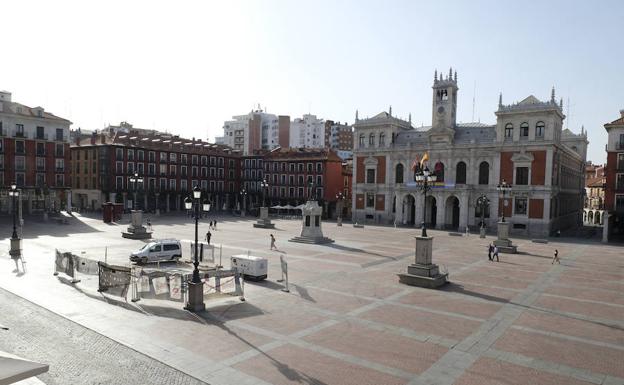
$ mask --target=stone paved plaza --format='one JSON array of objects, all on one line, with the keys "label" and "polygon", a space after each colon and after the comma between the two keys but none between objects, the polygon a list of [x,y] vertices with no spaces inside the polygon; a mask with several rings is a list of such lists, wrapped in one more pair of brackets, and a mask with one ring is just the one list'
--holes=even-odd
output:
[{"label": "stone paved plaza", "polygon": [[[542,384],[624,384],[624,248],[582,239],[553,238],[546,244],[515,238],[521,254],[501,254],[501,262],[488,262],[486,246],[495,238],[480,239],[478,235],[460,236],[428,229],[434,240],[433,261],[449,273],[450,283],[438,291],[399,285],[397,276],[413,259],[416,229],[368,226],[361,229],[324,222],[324,235],[335,240],[334,244],[310,245],[287,242],[301,229],[299,220],[275,220],[276,230],[252,228],[256,218],[221,217],[211,241],[223,245],[224,266],[229,267],[229,255],[247,253],[269,258],[269,277],[265,282],[245,284],[245,303],[235,298],[207,302],[207,312],[199,315],[186,312],[179,303],[127,302],[100,294],[81,284],[72,287],[52,275],[54,247],[103,260],[105,246],[109,262],[128,264],[127,255],[141,246],[143,242],[120,238],[125,225],[107,225],[95,218],[78,216],[67,225],[26,222],[24,245],[27,263],[27,274],[16,275],[8,255],[8,238],[1,243],[4,251],[0,260],[0,284],[2,288],[128,348],[179,373],[180,384],[190,378],[212,384]],[[156,238],[182,238],[186,260],[193,225],[186,215],[151,217]],[[47,377],[59,383],[124,384],[116,372],[97,371],[97,381],[80,380],[76,370],[60,374],[53,364]],[[34,360],[64,354],[65,343],[58,342],[58,350],[47,343],[15,353]],[[281,292],[279,254],[288,258],[291,293]],[[12,328],[2,333],[17,333],[19,319],[0,310],[0,323]],[[98,359],[120,361],[119,370],[127,370],[121,361],[129,359],[125,349],[119,356],[105,355]],[[274,233],[279,251],[269,251],[269,233]],[[561,264],[550,264],[555,249],[559,250]],[[86,343],[80,347],[87,356],[95,347]],[[28,318],[47,315],[45,309],[28,314]],[[0,232],[10,235],[9,223],[2,223]],[[207,223],[200,223],[200,234],[206,234]]]}]

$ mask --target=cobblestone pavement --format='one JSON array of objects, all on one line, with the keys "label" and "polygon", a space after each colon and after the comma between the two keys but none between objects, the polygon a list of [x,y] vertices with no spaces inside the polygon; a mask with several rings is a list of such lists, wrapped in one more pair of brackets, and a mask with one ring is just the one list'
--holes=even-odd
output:
[{"label": "cobblestone pavement", "polygon": [[[374,226],[359,228],[323,223],[323,233],[337,242],[327,245],[306,245],[286,241],[300,232],[300,220],[275,220],[275,230],[254,229],[255,218],[218,217],[220,229],[211,237],[227,268],[231,255],[248,253],[268,258],[268,280],[245,284],[245,303],[235,298],[206,301],[207,311],[196,316],[182,309],[182,303],[163,300],[133,302],[97,292],[97,280],[83,274],[76,285],[53,275],[54,247],[90,258],[105,259],[114,264],[128,264],[128,253],[144,244],[119,236],[127,224],[103,224],[99,218],[76,216],[69,225],[54,226],[30,220],[23,234],[27,273],[14,274],[12,261],[0,250],[0,286],[65,318],[60,320],[43,310],[26,312],[18,309],[15,315],[4,315],[5,302],[20,301],[0,295],[0,323],[32,322],[14,343],[0,348],[22,356],[62,367],[66,349],[86,358],[66,366],[74,377],[86,372],[84,383],[177,383],[158,371],[173,368],[212,385],[299,385],[312,384],[517,385],[624,385],[624,248],[579,238],[550,238],[546,244],[514,236],[520,254],[501,254],[499,263],[487,261],[487,245],[494,240],[433,229],[433,260],[449,273],[451,283],[437,291],[401,285],[396,277],[413,261],[415,228]],[[183,259],[187,257],[195,226],[185,215],[164,215],[152,219],[156,237],[174,237],[183,241]],[[287,258],[290,293],[280,291],[280,254]],[[55,338],[42,331],[66,318],[88,329],[53,327]],[[49,344],[48,339],[62,342],[61,349],[27,350],[32,346]],[[10,223],[0,219],[0,234],[10,234]],[[80,338],[91,330],[112,340],[95,335],[89,343]],[[269,249],[269,233],[276,235],[278,251]],[[555,248],[560,252],[561,264],[551,264]],[[135,376],[134,370],[140,366],[155,367]],[[0,247],[8,251],[8,239],[0,240]],[[200,235],[206,231],[207,224],[200,221]],[[72,379],[53,383],[82,383]],[[177,373],[179,382],[191,380]]]},{"label": "cobblestone pavement", "polygon": [[50,366],[50,371],[37,377],[48,385],[59,384],[88,385],[99,384],[165,384],[169,385],[198,384],[206,384],[198,380],[133,350],[97,333],[12,294],[0,288],[0,302],[2,310],[0,314],[0,324],[10,328],[8,331],[0,331],[0,350],[15,354],[23,358],[45,363]]}]

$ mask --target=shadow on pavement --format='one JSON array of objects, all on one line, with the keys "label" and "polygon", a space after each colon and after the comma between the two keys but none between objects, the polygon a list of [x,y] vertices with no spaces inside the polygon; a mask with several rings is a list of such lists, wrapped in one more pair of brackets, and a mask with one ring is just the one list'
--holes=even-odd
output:
[{"label": "shadow on pavement", "polygon": [[294,369],[278,360],[266,352],[261,350],[255,345],[236,333],[234,330],[230,329],[224,321],[218,317],[215,317],[210,314],[204,313],[201,316],[206,316],[205,319],[225,331],[230,335],[249,346],[263,356],[270,360],[271,364],[288,380],[294,382],[311,385],[327,385],[326,383],[299,371]]}]

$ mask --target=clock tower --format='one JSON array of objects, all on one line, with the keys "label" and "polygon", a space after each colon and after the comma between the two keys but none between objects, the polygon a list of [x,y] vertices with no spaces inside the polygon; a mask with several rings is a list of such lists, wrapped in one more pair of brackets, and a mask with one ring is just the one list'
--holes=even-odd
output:
[{"label": "clock tower", "polygon": [[434,74],[433,93],[432,118],[432,129],[444,131],[449,129],[454,130],[456,123],[457,99],[457,71],[453,75],[452,67],[445,79],[441,72],[438,79],[437,69]]}]

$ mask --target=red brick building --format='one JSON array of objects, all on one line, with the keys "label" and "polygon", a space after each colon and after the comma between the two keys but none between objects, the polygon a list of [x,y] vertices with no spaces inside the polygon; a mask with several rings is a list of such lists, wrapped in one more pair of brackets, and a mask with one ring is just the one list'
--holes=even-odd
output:
[{"label": "red brick building", "polygon": [[611,122],[604,125],[608,135],[608,142],[606,147],[607,155],[607,162],[605,168],[605,209],[607,218],[603,218],[604,225],[603,242],[615,238],[620,239],[624,239],[624,110],[620,110],[621,117]]},{"label": "red brick building", "polygon": [[350,191],[350,174],[343,171],[343,163],[334,150],[329,149],[293,148],[278,148],[272,151],[263,151],[243,158],[242,165],[241,185],[247,192],[247,210],[256,208],[262,204],[262,191],[260,183],[264,180],[269,185],[265,192],[267,205],[289,205],[296,206],[303,203],[311,197],[316,198],[324,208],[324,216],[335,216],[336,194],[340,192]]},{"label": "red brick building", "polygon": [[136,172],[143,180],[143,184],[137,184],[137,207],[148,211],[157,210],[167,211],[183,209],[183,202],[195,185],[199,185],[213,205],[211,210],[219,211],[234,208],[239,188],[240,154],[226,146],[208,143],[198,139],[185,139],[177,136],[158,133],[148,133],[144,130],[131,130],[127,133],[119,131],[107,134],[95,134],[86,139],[82,139],[71,147],[72,159],[72,184],[76,201],[75,206],[82,208],[97,209],[106,201],[124,203],[125,208],[131,208],[134,199],[135,185],[131,179]]},{"label": "red brick building", "polygon": [[69,167],[69,131],[70,121],[51,114],[40,107],[33,108],[12,101],[10,92],[0,92],[0,185],[4,188],[0,197],[0,210],[7,213],[12,203],[6,191],[13,182],[21,191],[21,209],[29,213],[47,210],[57,211],[71,206],[71,197],[69,189],[70,172]]}]

